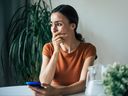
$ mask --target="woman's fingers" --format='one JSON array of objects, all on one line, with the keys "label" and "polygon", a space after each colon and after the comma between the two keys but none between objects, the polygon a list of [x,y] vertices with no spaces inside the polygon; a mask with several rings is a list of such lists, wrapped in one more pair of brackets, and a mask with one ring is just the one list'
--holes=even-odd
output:
[{"label": "woman's fingers", "polygon": [[54,42],[63,43],[64,42],[64,38],[68,35],[64,34],[59,34],[54,37],[53,35],[52,41]]},{"label": "woman's fingers", "polygon": [[66,36],[68,36],[64,33],[60,32],[55,32],[57,33],[53,33],[52,41],[54,48],[54,50],[59,51],[61,42],[63,44]]},{"label": "woman's fingers", "polygon": [[[34,91],[34,95],[37,96],[58,96],[57,94],[58,94],[56,90],[57,89],[52,86],[48,84],[44,83],[42,83],[42,86],[46,88],[40,88],[29,86],[29,88],[30,88]],[[60,94],[59,96],[62,96]]]},{"label": "woman's fingers", "polygon": [[54,34],[53,32],[53,37],[55,37],[63,32],[55,32]]},{"label": "woman's fingers", "polygon": [[53,38],[62,38],[66,36],[66,33],[58,32],[57,32],[53,34]]},{"label": "woman's fingers", "polygon": [[64,39],[59,36],[56,37],[51,39],[53,40],[51,41],[57,41],[62,40]]},{"label": "woman's fingers", "polygon": [[29,86],[29,88],[30,88],[34,91],[41,93],[42,93],[44,89],[45,92],[45,89],[41,88],[40,88]]}]

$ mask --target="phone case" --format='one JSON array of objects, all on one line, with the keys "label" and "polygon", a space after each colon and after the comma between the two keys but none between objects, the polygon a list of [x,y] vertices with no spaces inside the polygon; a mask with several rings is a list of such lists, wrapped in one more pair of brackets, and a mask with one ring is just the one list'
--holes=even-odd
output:
[{"label": "phone case", "polygon": [[42,88],[41,84],[42,83],[33,81],[31,82],[26,82],[26,84],[31,86],[36,87]]}]

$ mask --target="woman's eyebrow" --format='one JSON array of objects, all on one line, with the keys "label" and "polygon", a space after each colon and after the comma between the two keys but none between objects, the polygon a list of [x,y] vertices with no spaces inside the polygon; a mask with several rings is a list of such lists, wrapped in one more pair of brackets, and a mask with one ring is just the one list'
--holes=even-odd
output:
[{"label": "woman's eyebrow", "polygon": [[53,21],[49,22],[52,24],[53,23],[65,23],[63,21],[59,20],[60,21],[56,21],[52,22]]}]

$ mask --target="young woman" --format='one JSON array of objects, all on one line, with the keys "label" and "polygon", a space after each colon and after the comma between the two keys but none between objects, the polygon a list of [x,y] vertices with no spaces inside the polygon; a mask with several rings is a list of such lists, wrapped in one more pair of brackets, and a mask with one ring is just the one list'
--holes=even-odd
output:
[{"label": "young woman", "polygon": [[85,88],[85,84],[87,72],[88,67],[93,64],[96,57],[96,50],[95,46],[90,43],[85,43],[81,35],[76,32],[76,31],[78,24],[78,15],[76,11],[72,6],[68,5],[60,5],[53,9],[53,10],[51,14],[51,26],[52,38],[52,42],[45,44],[44,48],[43,46],[42,58],[43,60],[40,74],[39,78],[41,83],[43,84],[41,85],[47,87],[43,89],[41,89],[33,87],[30,86],[31,89],[34,90],[36,96],[54,96],[72,94],[77,93],[83,91]]}]

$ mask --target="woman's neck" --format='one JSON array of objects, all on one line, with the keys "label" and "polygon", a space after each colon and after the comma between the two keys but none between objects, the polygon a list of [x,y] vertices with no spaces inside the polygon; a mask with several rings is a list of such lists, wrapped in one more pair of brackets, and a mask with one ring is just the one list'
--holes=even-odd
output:
[{"label": "woman's neck", "polygon": [[75,38],[71,38],[73,39],[67,40],[63,43],[60,44],[61,47],[63,51],[68,52],[66,53],[71,53],[73,51],[79,46],[80,42],[81,41],[79,41]]}]

